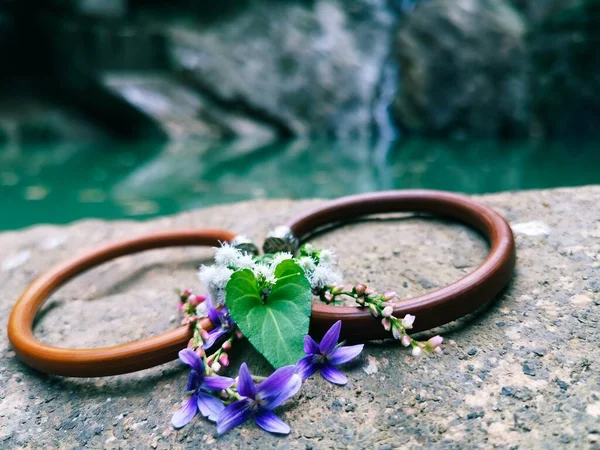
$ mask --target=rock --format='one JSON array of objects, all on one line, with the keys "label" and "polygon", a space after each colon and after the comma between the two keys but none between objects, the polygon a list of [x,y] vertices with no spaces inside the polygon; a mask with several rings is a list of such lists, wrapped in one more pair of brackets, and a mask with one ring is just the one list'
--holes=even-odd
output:
[{"label": "rock", "polygon": [[103,77],[102,81],[109,91],[135,107],[154,120],[157,126],[161,127],[172,140],[181,140],[185,137],[199,137],[224,140],[239,137],[251,137],[255,139],[272,140],[277,137],[277,130],[270,126],[250,118],[236,111],[231,111],[216,104],[199,92],[188,87],[167,75],[159,75],[155,74],[147,75],[108,74]]},{"label": "rock", "polygon": [[189,18],[170,26],[168,49],[174,71],[203,92],[208,92],[221,102],[246,111],[251,116],[261,118],[278,126],[282,131],[296,135],[334,135],[340,137],[369,135],[374,124],[372,108],[376,102],[384,64],[389,53],[395,16],[384,0],[328,0],[277,2],[266,0],[256,0],[219,19],[198,23],[190,22]]},{"label": "rock", "polygon": [[[432,448],[537,448],[540,442],[553,448],[588,448],[591,435],[597,435],[600,404],[596,380],[600,378],[600,365],[596,364],[600,336],[597,332],[600,309],[592,303],[577,311],[586,319],[581,322],[572,317],[571,295],[586,290],[589,281],[580,275],[596,273],[597,258],[577,258],[581,254],[600,255],[600,244],[595,236],[600,217],[597,206],[600,187],[517,192],[478,197],[480,201],[503,213],[511,224],[541,220],[553,229],[546,237],[517,234],[517,268],[512,283],[493,305],[471,320],[463,320],[435,331],[446,337],[443,355],[413,359],[405,348],[392,342],[368,344],[357,362],[344,368],[350,384],[336,388],[318,377],[307,380],[299,396],[277,411],[292,428],[289,438],[271,436],[249,423],[217,439],[219,448],[314,447],[369,448],[381,445]],[[198,448],[215,444],[215,426],[197,418],[186,428],[174,432],[168,422],[184,396],[188,372],[175,362],[137,373],[100,379],[71,379],[41,375],[18,361],[3,331],[0,335],[0,440],[0,447],[131,448]],[[56,291],[36,322],[35,335],[49,344],[80,348],[118,344],[171,329],[178,302],[172,288],[197,286],[195,268],[213,255],[210,249],[173,248],[125,257],[89,271]],[[85,220],[66,226],[40,226],[0,234],[0,315],[4,329],[12,305],[29,283],[50,266],[99,243],[149,231],[201,226],[221,227],[249,234],[259,242],[268,230],[321,201],[276,200],[229,204],[146,222]],[[315,244],[336,249],[347,284],[365,281],[381,289],[402,286],[404,272],[422,273],[441,286],[465,276],[450,263],[454,254],[467,251],[475,264],[483,260],[488,248],[476,232],[443,221],[418,218],[408,220],[372,221],[352,224],[315,238]],[[269,369],[249,346],[240,341],[231,364],[246,360],[254,374],[265,375]],[[420,283],[410,282],[402,291],[407,297],[424,291]],[[367,269],[357,247],[375,255]],[[535,378],[522,372],[524,363],[535,370]],[[464,359],[472,347],[478,350],[474,358]],[[377,366],[377,373],[364,373],[368,366]],[[357,428],[358,419],[370,425]],[[537,356],[538,349],[546,349],[543,357]],[[586,291],[595,301],[600,295]]]},{"label": "rock", "polygon": [[600,90],[600,61],[595,57],[600,34],[597,24],[600,19],[600,0],[569,0],[552,2],[540,19],[532,26],[530,42],[532,66],[532,108],[538,135],[562,138],[598,138],[600,134],[595,118],[600,114],[600,99],[597,94]]},{"label": "rock", "polygon": [[17,123],[16,135],[20,142],[25,144],[46,143],[52,143],[66,141],[96,141],[106,137],[106,133],[102,131],[99,127],[83,119],[79,116],[71,111],[52,107],[40,109],[35,111],[23,118]]},{"label": "rock", "polygon": [[527,54],[525,44],[525,24],[522,18],[508,2],[503,0],[460,0],[454,1],[433,0],[420,3],[401,25],[396,37],[395,50],[400,66],[400,86],[395,103],[395,113],[400,124],[411,131],[431,135],[445,135],[491,137],[508,137],[526,134],[528,128],[529,110],[527,71]]}]

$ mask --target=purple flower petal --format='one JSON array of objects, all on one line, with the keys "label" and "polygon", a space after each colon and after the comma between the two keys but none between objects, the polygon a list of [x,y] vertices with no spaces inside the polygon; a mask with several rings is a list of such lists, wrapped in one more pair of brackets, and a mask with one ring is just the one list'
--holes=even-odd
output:
[{"label": "purple flower petal", "polygon": [[240,395],[253,399],[256,397],[256,389],[247,366],[245,362],[240,367],[239,372],[237,388]]},{"label": "purple flower petal", "polygon": [[214,306],[212,302],[211,296],[207,296],[205,302],[207,309],[208,316],[215,328],[220,327],[221,323],[219,312]]},{"label": "purple flower petal", "polygon": [[338,341],[341,328],[341,321],[338,320],[326,333],[321,341],[319,345],[319,350],[321,354],[326,354],[332,351],[336,345]]},{"label": "purple flower petal", "polygon": [[262,406],[267,409],[273,409],[297,393],[301,387],[302,381],[301,377],[297,374],[294,374],[285,386],[281,390],[277,395],[273,396],[261,396],[262,402]]},{"label": "purple flower petal", "polygon": [[208,332],[209,337],[205,342],[204,340],[203,347],[206,349],[210,349],[216,342],[219,339],[226,334],[230,330],[222,327],[218,327]]},{"label": "purple flower petal", "polygon": [[197,406],[202,416],[206,417],[210,420],[214,422],[218,419],[219,415],[224,408],[223,403],[218,399],[211,395],[201,392],[196,393]]},{"label": "purple flower petal", "polygon": [[255,415],[254,419],[258,426],[267,431],[272,433],[285,434],[289,434],[290,430],[289,426],[276,416],[275,414],[268,410],[263,409],[259,413]]},{"label": "purple flower petal", "polygon": [[212,376],[205,377],[200,387],[202,389],[212,391],[216,391],[229,388],[235,383],[234,379],[226,377],[214,375]]},{"label": "purple flower petal", "polygon": [[186,402],[185,402],[179,410],[175,412],[172,418],[172,426],[175,428],[182,428],[191,421],[196,414],[198,410],[197,402],[195,396],[193,396]]},{"label": "purple flower petal", "polygon": [[202,378],[193,368],[190,372],[186,389],[188,391],[195,391],[199,386],[202,382]]},{"label": "purple flower petal", "polygon": [[318,344],[315,342],[313,338],[308,335],[306,335],[304,339],[304,353],[308,355],[316,354],[320,353]]},{"label": "purple flower petal", "polygon": [[319,357],[316,355],[309,355],[297,361],[296,368],[296,373],[300,376],[302,380],[305,380],[315,373],[319,365],[317,361]]},{"label": "purple flower petal", "polygon": [[188,365],[198,373],[198,375],[203,376],[204,372],[204,366],[203,362],[199,356],[192,350],[187,348],[180,351],[178,355],[181,361]]},{"label": "purple flower petal", "polygon": [[245,398],[229,405],[222,410],[217,420],[217,433],[222,434],[239,425],[249,418],[252,410],[253,400]]},{"label": "purple flower petal", "polygon": [[348,381],[346,377],[336,368],[332,365],[327,365],[321,369],[321,375],[328,381],[335,384],[341,385],[345,385]]},{"label": "purple flower petal", "polygon": [[256,387],[257,395],[260,399],[270,403],[271,400],[279,395],[289,382],[295,373],[295,366],[290,365],[278,369],[270,375],[267,379],[263,381]]},{"label": "purple flower petal", "polygon": [[360,343],[360,345],[349,346],[345,347],[340,347],[334,350],[327,357],[331,364],[336,365],[344,363],[349,361],[353,359],[359,355],[363,349],[364,345]]}]

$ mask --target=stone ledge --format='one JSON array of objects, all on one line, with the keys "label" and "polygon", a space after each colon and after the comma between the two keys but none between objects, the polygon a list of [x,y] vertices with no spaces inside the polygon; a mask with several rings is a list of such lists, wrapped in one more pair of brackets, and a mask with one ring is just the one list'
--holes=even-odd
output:
[{"label": "stone ledge", "polygon": [[[176,362],[135,374],[101,379],[68,379],[40,375],[17,362],[3,331],[0,341],[0,446],[120,448],[176,448],[218,445],[223,448],[291,447],[296,448],[413,448],[540,447],[593,446],[600,433],[600,369],[596,363],[600,296],[600,214],[597,207],[600,187],[496,194],[479,198],[505,216],[516,230],[518,264],[513,283],[491,307],[470,321],[445,328],[445,355],[416,360],[395,343],[370,343],[358,362],[348,367],[349,385],[338,389],[318,378],[309,380],[297,398],[282,408],[282,417],[293,426],[289,438],[275,438],[249,424],[217,439],[214,426],[198,419],[179,432],[170,429],[169,418],[181,399],[187,375]],[[124,258],[90,271],[54,294],[35,330],[46,342],[75,347],[106,345],[140,338],[178,325],[173,288],[196,285],[194,267],[211,257],[209,250],[171,249]],[[315,243],[337,250],[347,282],[365,281],[382,289],[391,288],[408,297],[453,281],[474,268],[485,257],[486,245],[478,235],[457,224],[420,218],[407,220],[377,220],[350,225],[318,238]],[[27,284],[47,267],[82,249],[106,240],[158,229],[194,226],[217,226],[245,232],[259,240],[268,229],[317,201],[280,201],[249,202],[215,207],[143,223],[84,221],[67,226],[40,226],[0,235],[0,284],[0,312],[3,328],[14,301]],[[234,360],[246,359],[257,372],[268,370],[263,361],[248,348],[240,348]]]}]

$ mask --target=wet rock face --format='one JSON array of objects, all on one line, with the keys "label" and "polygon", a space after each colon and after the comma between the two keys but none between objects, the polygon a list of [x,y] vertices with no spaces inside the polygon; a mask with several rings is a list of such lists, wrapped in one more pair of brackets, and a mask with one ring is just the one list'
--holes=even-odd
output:
[{"label": "wet rock face", "polygon": [[420,3],[399,28],[395,43],[395,50],[400,66],[400,87],[395,104],[395,113],[399,123],[409,130],[435,135],[460,134],[489,137],[508,137],[525,133],[528,123],[527,56],[525,46],[525,22],[512,6],[503,0],[460,0],[454,1],[432,0]]},{"label": "wet rock face", "polygon": [[370,133],[373,125],[372,109],[377,99],[382,69],[389,52],[394,23],[394,14],[388,9],[386,0],[358,0],[351,2],[339,0],[321,0],[301,2],[280,2],[265,0],[257,0],[218,20],[198,26],[181,23],[169,26],[169,51],[173,68],[178,75],[222,102],[243,109],[276,125],[290,134],[307,135],[363,136]]},{"label": "wet rock face", "polygon": [[600,113],[600,63],[597,57],[597,48],[600,41],[600,32],[598,25],[600,18],[600,2],[595,0],[554,1],[545,11],[542,18],[533,25],[530,39],[532,67],[535,75],[532,79],[533,111],[537,132],[543,135],[563,138],[574,137],[600,137],[600,130],[596,121]]}]

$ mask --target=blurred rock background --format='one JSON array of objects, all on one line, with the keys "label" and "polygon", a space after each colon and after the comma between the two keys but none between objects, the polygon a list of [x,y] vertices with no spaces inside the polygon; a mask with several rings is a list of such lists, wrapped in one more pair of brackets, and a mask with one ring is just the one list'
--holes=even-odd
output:
[{"label": "blurred rock background", "polygon": [[0,2],[0,56],[4,66],[0,74],[0,142],[14,136],[27,140],[90,136],[107,131],[125,137],[174,139],[188,135],[214,139],[245,137],[266,141],[279,137],[323,136],[341,138],[393,137],[397,133],[444,137],[520,138],[525,137],[598,137],[600,132],[595,124],[600,112],[600,64],[594,53],[600,37],[600,0],[226,0],[215,2],[200,0],[4,0]]}]

